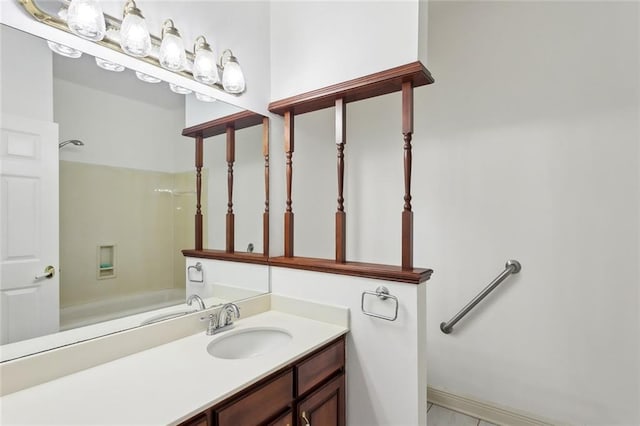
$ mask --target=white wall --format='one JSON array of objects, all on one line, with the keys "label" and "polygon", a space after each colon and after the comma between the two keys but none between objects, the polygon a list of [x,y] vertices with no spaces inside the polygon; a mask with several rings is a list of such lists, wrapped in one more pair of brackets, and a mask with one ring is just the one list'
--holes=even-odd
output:
[{"label": "white wall", "polygon": [[[428,291],[428,333],[430,385],[462,394],[469,395],[574,424],[640,424],[640,308],[638,288],[639,118],[639,9],[637,3],[460,3],[434,2],[430,4],[429,62],[437,83],[417,99],[417,106],[428,123],[418,127],[425,143],[417,143],[417,155],[424,166],[416,168],[415,181],[425,184],[417,195],[416,208],[426,213],[418,224],[417,255],[436,269],[435,281]],[[437,332],[438,323],[451,315],[500,270],[504,261],[512,256],[524,264],[520,275],[511,280],[450,337]]]},{"label": "white wall", "polygon": [[[271,271],[271,289],[273,293],[326,304],[349,307],[349,325],[350,331],[347,335],[347,411],[347,425],[354,426],[389,425],[426,425],[426,376],[425,311],[426,307],[425,284],[416,285],[273,267]],[[367,316],[360,309],[362,291],[374,291],[380,285],[386,286],[391,294],[399,298],[398,318],[393,322]],[[381,315],[393,315],[393,303],[391,299],[380,301],[374,296],[367,296],[364,307]]]},{"label": "white wall", "polygon": [[418,0],[404,1],[271,1],[271,100],[276,100],[415,61],[418,59]]},{"label": "white wall", "polygon": [[53,115],[52,70],[52,54],[45,43],[22,32],[9,27],[0,26],[0,112],[45,121],[52,121]]},{"label": "white wall", "polygon": [[60,140],[79,139],[85,143],[83,147],[67,146],[60,150],[60,158],[64,160],[144,170],[173,172],[194,169],[193,157],[194,146],[181,136],[184,120],[184,108],[169,109],[139,100],[76,84],[62,79],[53,79],[55,120],[60,125]]},{"label": "white wall", "polygon": [[[437,83],[416,89],[413,184],[415,265],[436,270],[427,287],[429,384],[436,388],[573,424],[640,424],[640,354],[639,247],[639,168],[638,3],[588,2],[444,2],[429,2],[429,67]],[[349,259],[398,264],[400,260],[400,217],[403,201],[400,96],[396,94],[348,105],[346,208],[348,224],[348,255]],[[335,162],[331,110],[296,117],[293,209],[296,215],[296,255],[333,257],[333,217],[336,193]],[[447,337],[439,331],[439,323],[451,317],[501,271],[507,258],[520,259],[524,270],[509,280]],[[275,179],[273,193],[284,192],[284,179]]]}]

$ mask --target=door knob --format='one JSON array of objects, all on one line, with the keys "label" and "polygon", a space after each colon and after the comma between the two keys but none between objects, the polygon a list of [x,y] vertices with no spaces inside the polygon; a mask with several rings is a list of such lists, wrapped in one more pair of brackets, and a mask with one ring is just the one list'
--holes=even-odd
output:
[{"label": "door knob", "polygon": [[48,279],[52,278],[55,274],[55,268],[50,265],[44,268],[44,274],[34,276],[36,280],[44,279],[44,278]]}]

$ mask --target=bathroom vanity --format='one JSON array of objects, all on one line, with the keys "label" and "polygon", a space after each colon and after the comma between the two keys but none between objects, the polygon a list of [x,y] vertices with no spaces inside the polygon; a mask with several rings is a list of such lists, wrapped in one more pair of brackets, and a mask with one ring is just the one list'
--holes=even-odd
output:
[{"label": "bathroom vanity", "polygon": [[[243,317],[229,330],[210,336],[205,334],[205,324],[197,318],[178,318],[150,326],[147,333],[165,333],[177,323],[190,321],[200,327],[198,332],[112,361],[8,394],[0,398],[2,424],[64,424],[68,425],[119,424],[196,425],[200,426],[229,425],[304,425],[308,424],[345,425],[345,357],[348,309],[268,295],[271,306],[265,311]],[[250,336],[254,332],[271,331],[288,336],[285,340],[260,346],[255,352],[214,351],[212,347],[224,349],[229,347],[230,337],[245,334]],[[100,351],[115,350],[105,337]],[[308,315],[299,315],[301,302]]]},{"label": "bathroom vanity", "polygon": [[222,402],[183,422],[181,426],[217,426],[256,425],[291,426],[295,424],[306,425],[312,422],[327,426],[345,426],[345,338],[342,336],[323,347],[272,374],[268,377],[228,398]]}]

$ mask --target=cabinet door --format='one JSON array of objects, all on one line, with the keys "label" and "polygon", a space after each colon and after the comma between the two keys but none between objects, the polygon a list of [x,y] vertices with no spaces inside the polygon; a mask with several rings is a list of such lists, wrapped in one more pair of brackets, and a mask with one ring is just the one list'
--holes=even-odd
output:
[{"label": "cabinet door", "polygon": [[297,405],[298,424],[302,426],[343,426],[346,424],[345,407],[345,383],[344,374],[341,374],[311,394]]},{"label": "cabinet door", "polygon": [[292,426],[294,425],[293,420],[293,412],[290,410],[276,420],[268,424],[270,425],[267,426]]}]

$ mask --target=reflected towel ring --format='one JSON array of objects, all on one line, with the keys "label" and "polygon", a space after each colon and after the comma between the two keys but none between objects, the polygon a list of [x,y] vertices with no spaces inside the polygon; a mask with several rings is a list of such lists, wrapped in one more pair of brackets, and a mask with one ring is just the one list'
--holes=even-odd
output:
[{"label": "reflected towel ring", "polygon": [[[192,265],[187,268],[188,281],[192,282],[203,283],[204,281],[204,273],[201,262],[198,262],[194,265]],[[191,271],[194,270],[200,275],[199,279],[192,279]]]}]

